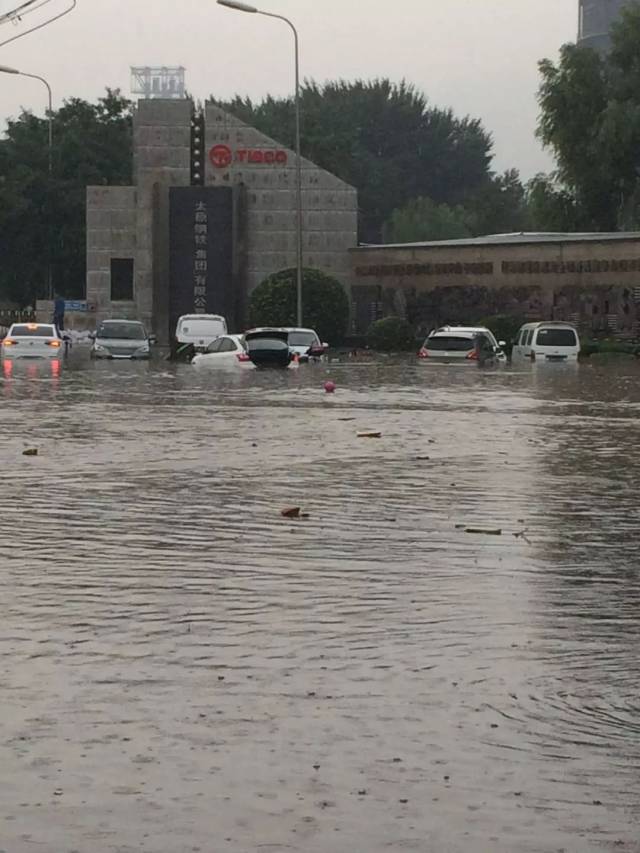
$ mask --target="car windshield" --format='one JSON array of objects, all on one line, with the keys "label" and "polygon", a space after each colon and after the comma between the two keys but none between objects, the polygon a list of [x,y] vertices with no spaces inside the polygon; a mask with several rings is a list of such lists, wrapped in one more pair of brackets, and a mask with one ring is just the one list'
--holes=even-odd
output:
[{"label": "car windshield", "polygon": [[122,323],[110,322],[101,324],[98,331],[97,337],[103,339],[112,339],[143,340],[147,338],[142,324],[134,323]]},{"label": "car windshield", "polygon": [[49,325],[29,324],[15,325],[11,332],[11,337],[56,337],[53,327]]},{"label": "car windshield", "polygon": [[425,344],[425,349],[433,351],[464,352],[474,349],[474,343],[472,337],[450,336],[440,335],[428,338]]},{"label": "car windshield", "polygon": [[573,329],[567,328],[551,329],[553,328],[543,328],[538,330],[537,339],[537,345],[545,347],[573,347],[577,346],[577,340],[576,335]]},{"label": "car windshield", "polygon": [[315,333],[309,332],[295,331],[297,332],[290,332],[288,340],[290,346],[299,347],[311,347],[319,343],[318,339]]}]

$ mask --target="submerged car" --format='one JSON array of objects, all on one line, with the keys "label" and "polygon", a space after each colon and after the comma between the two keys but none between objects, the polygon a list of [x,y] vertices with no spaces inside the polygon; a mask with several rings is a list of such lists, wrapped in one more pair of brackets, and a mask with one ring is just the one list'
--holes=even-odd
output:
[{"label": "submerged car", "polygon": [[211,343],[206,352],[196,354],[193,358],[191,364],[196,367],[219,368],[253,368],[254,365],[247,351],[247,345],[243,335],[223,335]]},{"label": "submerged car", "polygon": [[449,363],[476,363],[480,360],[503,362],[507,360],[503,349],[505,342],[498,342],[492,332],[485,327],[478,327],[446,326],[430,332],[418,354],[420,359]]},{"label": "submerged car", "polygon": [[560,362],[577,361],[580,353],[581,346],[579,336],[575,327],[568,323],[556,321],[550,321],[525,324],[519,331],[513,346],[512,359],[514,364],[539,361]]},{"label": "submerged car", "polygon": [[55,358],[59,359],[66,349],[66,342],[54,324],[28,323],[16,323],[11,326],[1,343],[2,355],[4,359],[27,358]]},{"label": "submerged car", "polygon": [[303,363],[311,361],[320,361],[328,349],[328,344],[322,342],[316,331],[312,329],[297,327],[269,327],[267,328],[258,328],[251,331],[254,332],[265,332],[286,333],[288,344],[294,358],[297,356],[298,360]]},{"label": "submerged car", "polygon": [[99,359],[148,359],[150,355],[150,344],[155,340],[148,336],[143,324],[138,321],[113,319],[102,321],[93,337],[93,344],[91,350],[91,357]]},{"label": "submerged car", "polygon": [[293,359],[293,353],[289,345],[289,332],[284,329],[253,329],[244,334],[248,355],[252,363],[259,368],[278,368],[283,369],[288,368]]}]

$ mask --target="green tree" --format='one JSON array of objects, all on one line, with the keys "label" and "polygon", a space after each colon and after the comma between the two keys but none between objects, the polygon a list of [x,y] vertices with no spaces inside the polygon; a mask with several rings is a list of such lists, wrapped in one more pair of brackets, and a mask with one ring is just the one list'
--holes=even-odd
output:
[{"label": "green tree", "polygon": [[[591,49],[573,45],[563,46],[558,64],[545,59],[540,64],[542,79],[539,94],[541,112],[538,133],[544,144],[554,153],[557,164],[557,187],[549,194],[549,185],[544,190],[543,201],[550,204],[553,219],[563,209],[575,210],[575,220],[594,230],[612,230],[635,227],[639,219],[640,129],[640,3],[628,4],[612,31],[612,49],[606,57]],[[533,189],[540,191],[540,182]]]},{"label": "green tree", "polygon": [[527,191],[521,180],[517,170],[511,169],[500,175],[494,175],[485,187],[465,201],[466,221],[474,236],[501,233],[508,233],[528,230],[531,224],[528,206]]},{"label": "green tree", "polygon": [[[367,243],[380,240],[383,226],[394,210],[400,209],[413,198],[424,196],[439,204],[458,205],[469,195],[489,186],[491,178],[492,140],[478,119],[456,117],[451,110],[430,107],[426,98],[408,83],[393,84],[388,78],[370,81],[334,81],[321,86],[309,81],[302,86],[302,147],[305,156],[358,189],[360,206],[360,238]],[[238,97],[219,106],[292,148],[294,137],[294,105],[292,99],[267,98],[259,103]]]},{"label": "green tree", "polygon": [[383,229],[384,243],[403,243],[459,239],[472,236],[468,225],[468,213],[461,206],[451,207],[445,204],[437,204],[428,198],[421,197],[410,200],[403,208],[394,211]]},{"label": "green tree", "polygon": [[398,317],[389,317],[373,322],[367,333],[367,343],[373,350],[381,352],[402,352],[409,351],[415,348],[416,342],[412,327],[406,320]]},{"label": "green tree", "polygon": [[544,231],[570,232],[588,228],[588,223],[582,221],[574,195],[564,187],[559,185],[548,176],[539,174],[530,181],[527,188],[528,210],[530,220],[533,230]]},{"label": "green tree", "polygon": [[[305,326],[315,329],[323,341],[333,344],[341,342],[345,336],[347,330],[349,317],[349,300],[343,287],[338,280],[317,269],[305,268],[303,272],[303,321]],[[250,294],[249,311],[252,324],[259,326],[295,326],[297,310],[297,273],[295,269],[285,269],[268,277]]]},{"label": "green tree", "polygon": [[85,227],[86,189],[88,185],[131,184],[132,124],[131,103],[115,91],[108,91],[95,105],[80,99],[69,99],[53,116],[54,141],[52,177],[48,175],[47,121],[28,112],[9,122],[5,137],[0,142],[0,293],[25,306],[46,293],[47,272],[50,254],[54,289],[69,297],[84,295],[85,285]]}]

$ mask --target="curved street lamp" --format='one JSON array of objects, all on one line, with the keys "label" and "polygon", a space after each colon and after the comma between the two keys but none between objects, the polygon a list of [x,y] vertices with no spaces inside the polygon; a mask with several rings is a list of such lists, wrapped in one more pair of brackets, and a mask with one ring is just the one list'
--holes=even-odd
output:
[{"label": "curved street lamp", "polygon": [[254,6],[235,0],[217,0],[217,4],[237,11],[265,16],[283,21],[290,27],[294,35],[295,57],[295,106],[296,184],[296,207],[297,213],[296,246],[297,288],[297,325],[302,327],[303,319],[302,287],[303,281],[303,247],[302,243],[303,221],[302,198],[302,178],[300,102],[299,47],[299,39],[298,32],[292,21],[281,15],[261,10]]}]

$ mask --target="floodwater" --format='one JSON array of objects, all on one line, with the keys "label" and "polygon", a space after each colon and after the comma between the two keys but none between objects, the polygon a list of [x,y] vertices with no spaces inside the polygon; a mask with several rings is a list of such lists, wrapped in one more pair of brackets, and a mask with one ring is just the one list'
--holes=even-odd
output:
[{"label": "floodwater", "polygon": [[[640,850],[640,365],[630,361],[487,371],[389,360],[303,368],[283,374],[220,374],[164,364],[93,363],[76,350],[61,371],[17,365],[0,377],[0,455],[4,472],[0,527],[0,852],[49,853],[253,853],[396,853],[578,853]],[[280,510],[300,505],[311,517],[287,521]],[[332,397],[322,391],[328,373],[339,387]],[[466,528],[501,529],[501,536],[466,532]],[[381,439],[357,438],[361,430],[381,430]]]}]

